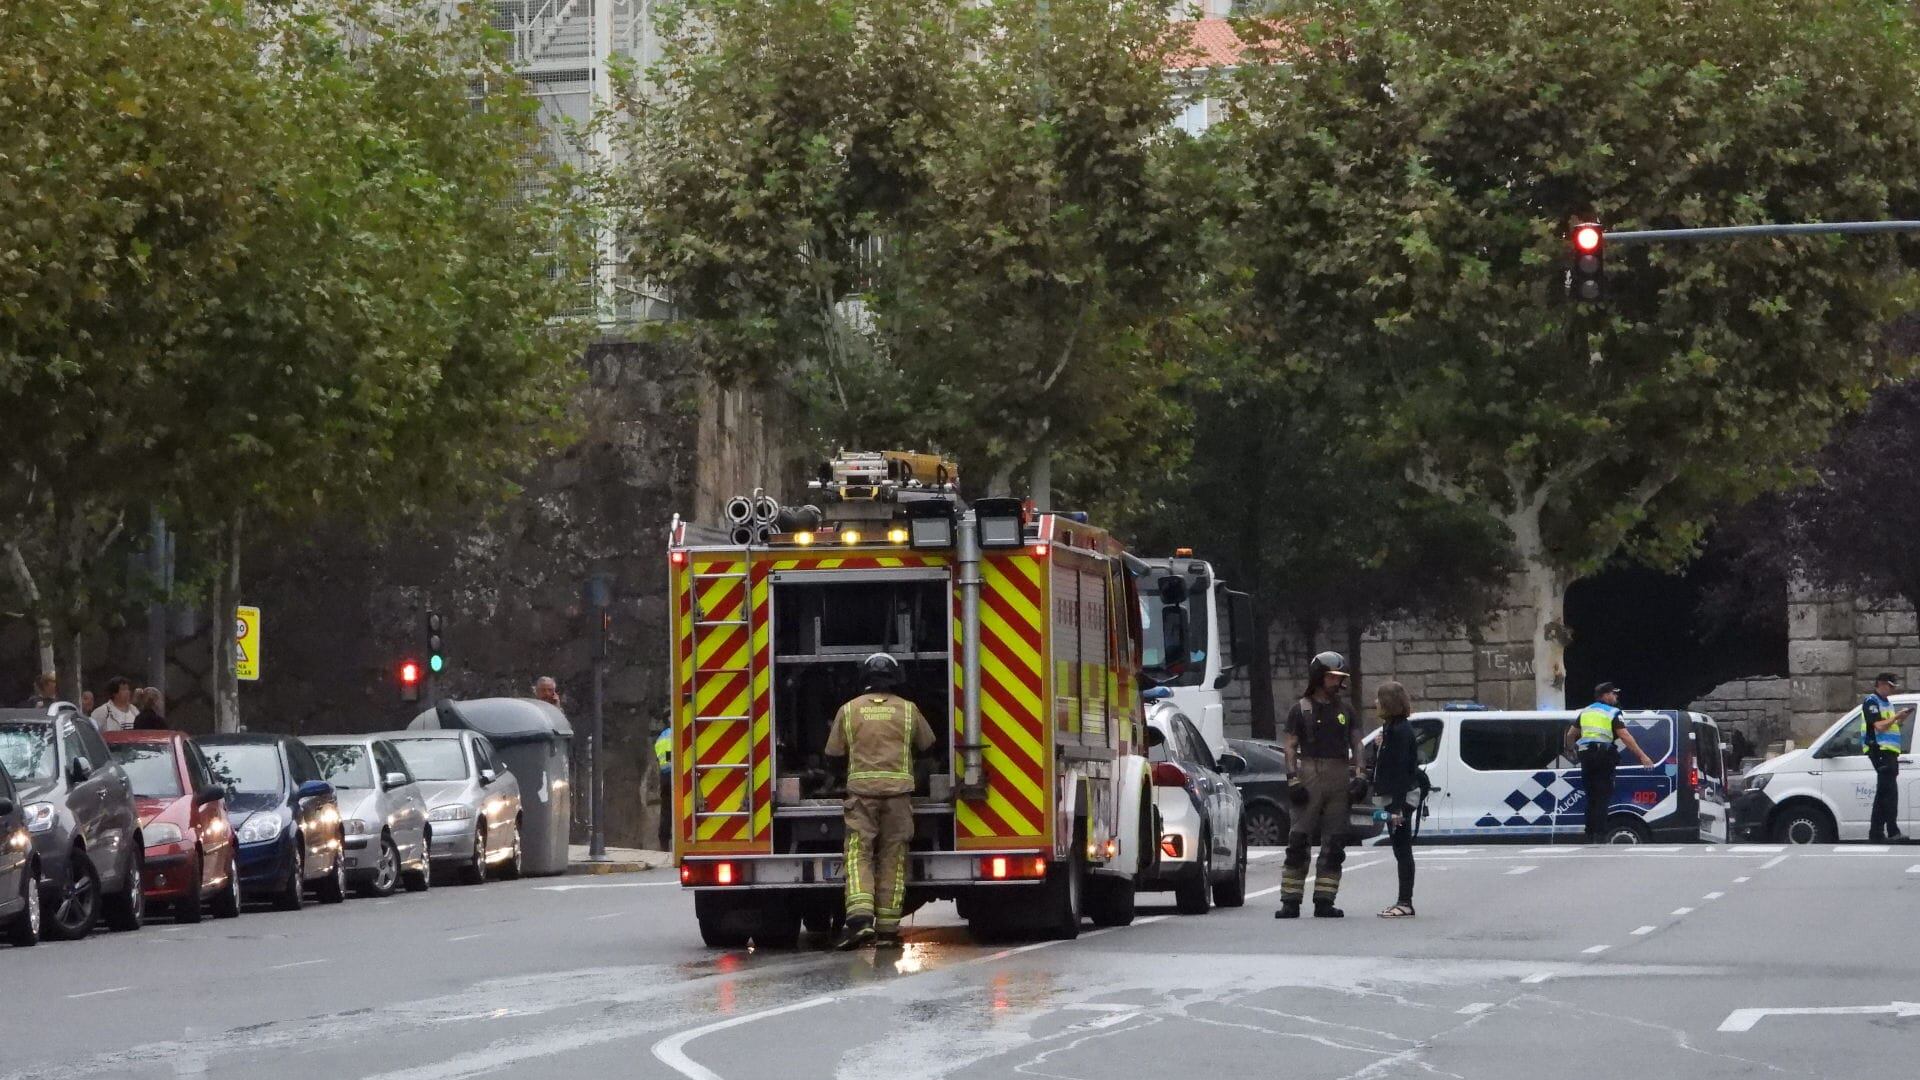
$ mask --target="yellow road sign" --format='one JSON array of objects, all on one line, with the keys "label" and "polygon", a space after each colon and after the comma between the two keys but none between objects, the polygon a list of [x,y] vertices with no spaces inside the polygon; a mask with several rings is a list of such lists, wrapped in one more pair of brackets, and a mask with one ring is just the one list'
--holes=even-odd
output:
[{"label": "yellow road sign", "polygon": [[260,678],[261,662],[261,613],[258,607],[239,605],[236,609],[235,626],[235,675],[238,680],[256,681]]}]

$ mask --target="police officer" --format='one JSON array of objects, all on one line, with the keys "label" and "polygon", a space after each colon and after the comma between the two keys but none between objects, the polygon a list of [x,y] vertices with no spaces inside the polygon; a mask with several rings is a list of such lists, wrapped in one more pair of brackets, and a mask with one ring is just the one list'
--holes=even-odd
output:
[{"label": "police officer", "polygon": [[1639,746],[1621,716],[1622,711],[1618,706],[1621,689],[1613,682],[1602,682],[1595,687],[1595,701],[1582,710],[1569,734],[1575,737],[1582,780],[1587,802],[1584,840],[1589,843],[1603,842],[1606,836],[1606,823],[1612,800],[1615,772],[1618,762],[1617,739],[1637,756],[1642,766],[1651,767],[1654,762]]},{"label": "police officer", "polygon": [[1281,902],[1275,918],[1299,918],[1314,834],[1322,836],[1314,885],[1314,917],[1341,918],[1345,912],[1334,906],[1345,856],[1346,831],[1354,781],[1361,775],[1361,731],[1356,715],[1341,694],[1348,676],[1343,655],[1327,650],[1310,661],[1307,690],[1287,715],[1285,745],[1293,815],[1283,867]]},{"label": "police officer", "polygon": [[825,752],[831,758],[846,759],[848,793],[844,803],[844,848],[846,932],[838,947],[846,951],[877,940],[896,943],[905,893],[908,848],[914,832],[911,796],[914,786],[913,756],[932,747],[935,737],[922,712],[911,702],[892,692],[904,678],[898,660],[886,653],[874,653],[862,663],[865,691],[841,707],[834,717]]},{"label": "police officer", "polygon": [[1898,681],[1895,674],[1884,672],[1876,677],[1874,692],[1863,699],[1862,712],[1865,728],[1863,745],[1877,775],[1877,780],[1871,815],[1869,842],[1905,841],[1897,823],[1898,804],[1897,783],[1903,724],[1910,723],[1914,710],[1910,707],[1896,711],[1887,696],[1897,689]]}]

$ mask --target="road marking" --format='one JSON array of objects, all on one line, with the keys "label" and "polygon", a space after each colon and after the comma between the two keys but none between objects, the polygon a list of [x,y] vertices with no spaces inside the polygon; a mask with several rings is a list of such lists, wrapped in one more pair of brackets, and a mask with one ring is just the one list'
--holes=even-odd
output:
[{"label": "road marking", "polygon": [[1524,865],[1514,867],[1506,871],[1506,876],[1515,876],[1524,874],[1535,870],[1537,867],[1533,865]]},{"label": "road marking", "polygon": [[1684,916],[1692,913],[1695,909],[1691,907],[1680,907],[1669,913],[1674,916]]},{"label": "road marking", "polygon": [[1741,1009],[1730,1013],[1717,1030],[1722,1033],[1751,1031],[1759,1020],[1769,1016],[1852,1015],[1893,1015],[1899,1018],[1920,1017],[1920,1003],[1896,1001],[1884,1006],[1855,1006]]},{"label": "road marking", "polygon": [[[1280,892],[1284,886],[1276,885],[1247,894],[1246,899],[1254,899]],[[1377,865],[1390,861],[1386,859],[1376,859],[1371,861],[1363,862],[1344,868],[1344,873],[1350,873],[1358,870]]]},{"label": "road marking", "polygon": [[1920,874],[1920,865],[1911,866],[1907,871],[1908,874]]},{"label": "road marking", "polygon": [[1284,848],[1267,848],[1255,849],[1249,848],[1248,861],[1256,861],[1284,854]]},{"label": "road marking", "polygon": [[1483,1012],[1493,1007],[1495,1003],[1489,1002],[1474,1002],[1461,1008],[1456,1011],[1458,1015],[1472,1016]]},{"label": "road marking", "polygon": [[121,992],[131,989],[129,985],[66,995],[69,1000],[88,998]]},{"label": "road marking", "polygon": [[1890,847],[1882,845],[1860,845],[1848,847],[1836,847],[1830,854],[1837,855],[1851,855],[1886,854],[1892,851]]},{"label": "road marking", "polygon": [[1746,876],[1733,878],[1735,884],[1750,882],[1751,878]]},{"label": "road marking", "polygon": [[1630,933],[1634,936],[1644,936],[1652,933],[1658,928],[1653,925],[1643,925]]},{"label": "road marking", "polygon": [[546,891],[565,892],[579,890],[679,886],[679,880],[668,880],[666,881],[585,883],[534,887],[536,891]]},{"label": "road marking", "polygon": [[1583,953],[1589,955],[1597,955],[1609,950],[1611,946],[1606,944],[1600,944],[1583,949]]},{"label": "road marking", "polygon": [[1787,854],[1781,854],[1763,864],[1758,868],[1763,871],[1771,869],[1779,865],[1791,857]]},{"label": "road marking", "polygon": [[477,939],[486,935],[480,933],[470,934],[451,937],[447,939],[449,943]]},{"label": "road marking", "polygon": [[1786,851],[1786,845],[1740,845],[1739,850],[1745,853],[1778,853]]},{"label": "road marking", "polygon": [[1554,972],[1539,972],[1526,977],[1521,981],[1526,984],[1539,984],[1544,983],[1553,977]]},{"label": "road marking", "polygon": [[278,970],[306,966],[323,964],[331,962],[327,959],[322,958],[273,965],[271,969]]},{"label": "road marking", "polygon": [[613,918],[626,914],[627,913],[617,911],[589,917],[586,921],[595,921]]},{"label": "road marking", "polygon": [[1715,891],[1704,895],[1703,899],[1707,901],[1711,901],[1719,899],[1725,895],[1724,892]]}]

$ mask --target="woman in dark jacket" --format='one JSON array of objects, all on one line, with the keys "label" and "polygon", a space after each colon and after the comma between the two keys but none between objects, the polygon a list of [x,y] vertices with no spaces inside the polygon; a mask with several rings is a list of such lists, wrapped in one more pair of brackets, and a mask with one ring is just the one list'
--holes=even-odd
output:
[{"label": "woman in dark jacket", "polygon": [[1412,898],[1415,871],[1412,850],[1412,828],[1416,805],[1415,794],[1422,788],[1415,735],[1409,719],[1411,708],[1410,696],[1398,681],[1386,681],[1377,688],[1376,699],[1382,722],[1373,779],[1373,791],[1386,802],[1390,843],[1398,865],[1399,894],[1396,904],[1378,913],[1382,918],[1409,918],[1415,915]]}]

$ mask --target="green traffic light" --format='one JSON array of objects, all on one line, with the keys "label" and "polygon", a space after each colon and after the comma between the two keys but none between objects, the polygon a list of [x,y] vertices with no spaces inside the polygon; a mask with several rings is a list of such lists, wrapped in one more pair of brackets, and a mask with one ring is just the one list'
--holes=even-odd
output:
[{"label": "green traffic light", "polygon": [[435,673],[441,672],[444,667],[444,658],[439,655],[432,655],[429,660],[429,666],[431,671]]}]

